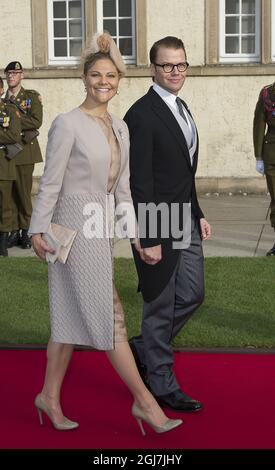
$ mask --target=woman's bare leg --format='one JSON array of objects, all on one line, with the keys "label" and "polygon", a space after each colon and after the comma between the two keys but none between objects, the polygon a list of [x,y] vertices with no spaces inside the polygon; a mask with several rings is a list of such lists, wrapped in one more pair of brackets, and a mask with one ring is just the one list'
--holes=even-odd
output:
[{"label": "woman's bare leg", "polygon": [[65,374],[71,358],[74,347],[74,345],[54,342],[50,339],[47,349],[47,362],[44,385],[41,394],[43,400],[50,410],[53,418],[56,423],[62,423],[64,417],[60,403],[60,394],[61,388]]},{"label": "woman's bare leg", "polygon": [[168,419],[152,395],[144,384],[140,376],[133,356],[131,350],[127,341],[123,342],[119,342],[115,345],[115,349],[106,353],[111,363],[124,382],[128,387],[133,395],[135,401],[153,423],[158,426],[162,426]]}]

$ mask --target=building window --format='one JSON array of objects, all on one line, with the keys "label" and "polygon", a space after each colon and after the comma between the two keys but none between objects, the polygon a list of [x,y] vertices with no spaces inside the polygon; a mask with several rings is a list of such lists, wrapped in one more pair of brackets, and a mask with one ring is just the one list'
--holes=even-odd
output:
[{"label": "building window", "polygon": [[97,0],[97,28],[99,32],[105,30],[109,32],[118,46],[123,56],[126,64],[132,64],[136,62],[136,47],[135,8],[136,10],[135,0]]},{"label": "building window", "polygon": [[83,46],[85,34],[84,27],[84,0],[48,0],[48,30],[49,63],[50,65],[67,64],[78,64]]},{"label": "building window", "polygon": [[229,62],[233,63],[240,62],[258,62],[260,59],[260,40],[261,8],[260,0],[220,0],[220,62]]}]

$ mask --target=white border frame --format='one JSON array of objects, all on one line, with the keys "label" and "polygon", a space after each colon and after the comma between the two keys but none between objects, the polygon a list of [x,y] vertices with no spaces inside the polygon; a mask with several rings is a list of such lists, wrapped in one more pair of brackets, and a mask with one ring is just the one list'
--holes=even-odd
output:
[{"label": "white border frame", "polygon": [[[220,24],[219,33],[219,52],[220,50],[219,59],[220,63],[235,63],[260,62],[261,33],[261,0],[255,0],[256,3],[255,8],[256,13],[255,18],[255,47],[256,49],[254,54],[229,54],[225,52],[225,0],[219,0],[219,26]],[[275,61],[275,55],[274,58]]]},{"label": "white border frame", "polygon": [[[53,1],[66,1],[67,5],[69,0],[47,0],[48,20],[48,53],[49,59],[48,61],[49,65],[75,65],[79,64],[80,60],[80,56],[74,56],[54,57],[54,32],[53,27],[54,23],[53,12]],[[85,4],[84,0],[80,0],[82,8],[82,46],[84,46],[85,40]],[[70,39],[67,34],[67,43]],[[68,22],[68,17],[67,20]]]}]

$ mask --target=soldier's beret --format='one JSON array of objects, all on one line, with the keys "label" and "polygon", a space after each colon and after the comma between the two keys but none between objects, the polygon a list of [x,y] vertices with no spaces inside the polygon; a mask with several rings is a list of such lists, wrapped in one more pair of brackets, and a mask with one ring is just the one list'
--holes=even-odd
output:
[{"label": "soldier's beret", "polygon": [[22,71],[23,69],[23,68],[20,62],[16,61],[12,61],[14,62],[10,62],[6,67],[4,71],[5,73],[12,70],[13,71]]}]

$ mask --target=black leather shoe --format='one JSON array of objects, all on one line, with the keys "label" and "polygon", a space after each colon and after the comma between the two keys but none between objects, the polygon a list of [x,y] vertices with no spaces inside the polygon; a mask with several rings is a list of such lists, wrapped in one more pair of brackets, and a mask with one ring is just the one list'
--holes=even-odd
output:
[{"label": "black leather shoe", "polygon": [[8,255],[7,245],[8,243],[8,232],[0,232],[0,256],[7,257]]},{"label": "black leather shoe", "polygon": [[134,338],[136,337],[133,337],[129,339],[129,345],[135,360],[137,367],[137,368],[142,379],[146,386],[148,387],[147,378],[147,370],[146,365],[141,362],[138,355],[137,350],[134,343]]},{"label": "black leather shoe", "polygon": [[203,408],[203,404],[197,400],[193,400],[180,390],[177,390],[166,395],[156,396],[155,398],[161,407],[168,408],[176,411],[187,412],[195,412],[200,410]]},{"label": "black leather shoe", "polygon": [[266,253],[266,256],[275,256],[275,243],[272,248]]},{"label": "black leather shoe", "polygon": [[20,234],[19,230],[15,230],[11,232],[8,239],[8,248],[13,248],[11,247],[18,246],[21,242]]},{"label": "black leather shoe", "polygon": [[26,249],[31,248],[31,241],[29,237],[28,236],[28,230],[23,229],[22,231],[21,240],[21,247],[22,249]]}]

